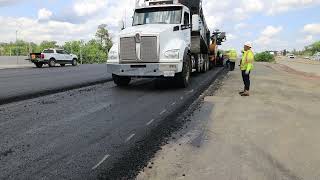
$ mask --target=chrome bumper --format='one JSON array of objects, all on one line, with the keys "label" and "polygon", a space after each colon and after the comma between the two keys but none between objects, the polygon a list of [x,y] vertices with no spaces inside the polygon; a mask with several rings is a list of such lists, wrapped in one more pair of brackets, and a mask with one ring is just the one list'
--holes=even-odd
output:
[{"label": "chrome bumper", "polygon": [[121,76],[142,77],[158,77],[162,76],[167,77],[174,77],[176,73],[178,73],[181,65],[181,70],[183,66],[178,63],[148,63],[146,64],[107,64],[107,72],[113,74]]}]

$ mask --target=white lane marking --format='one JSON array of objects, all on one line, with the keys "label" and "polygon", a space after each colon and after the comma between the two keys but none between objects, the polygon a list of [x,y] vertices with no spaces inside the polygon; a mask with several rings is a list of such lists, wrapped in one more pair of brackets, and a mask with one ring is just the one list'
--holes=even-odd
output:
[{"label": "white lane marking", "polygon": [[194,89],[191,90],[185,93],[187,94],[187,95],[194,92]]},{"label": "white lane marking", "polygon": [[176,102],[174,102],[170,105],[172,106],[176,105]]},{"label": "white lane marking", "polygon": [[162,115],[168,111],[165,109],[161,112],[160,111],[160,115]]},{"label": "white lane marking", "polygon": [[185,99],[183,98],[185,97],[180,97],[181,100]]},{"label": "white lane marking", "polygon": [[146,125],[148,126],[154,122],[156,120],[154,119],[150,120]]},{"label": "white lane marking", "polygon": [[100,166],[104,161],[110,157],[110,155],[108,154],[106,155],[105,155],[103,159],[97,164],[91,169],[94,170]]},{"label": "white lane marking", "polygon": [[131,140],[135,135],[136,134],[131,134],[126,140],[125,142],[127,142]]}]

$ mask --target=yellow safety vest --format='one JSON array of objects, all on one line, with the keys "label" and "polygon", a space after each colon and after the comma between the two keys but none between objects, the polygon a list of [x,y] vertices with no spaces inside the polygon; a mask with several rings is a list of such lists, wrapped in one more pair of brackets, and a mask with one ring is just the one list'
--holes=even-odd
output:
[{"label": "yellow safety vest", "polygon": [[229,57],[230,61],[235,62],[236,61],[238,56],[237,57],[237,52],[235,50],[231,50],[229,53]]},{"label": "yellow safety vest", "polygon": [[253,70],[254,66],[253,68],[254,58],[254,52],[253,54],[252,50],[247,50],[249,51],[244,51],[242,58],[241,65],[241,70],[244,71],[249,71]]}]

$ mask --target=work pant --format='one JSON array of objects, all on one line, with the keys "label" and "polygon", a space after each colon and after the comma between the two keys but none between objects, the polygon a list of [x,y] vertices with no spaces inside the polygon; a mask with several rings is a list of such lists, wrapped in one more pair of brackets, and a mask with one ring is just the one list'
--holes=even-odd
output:
[{"label": "work pant", "polygon": [[234,71],[235,67],[235,62],[231,61],[229,63],[230,71]]},{"label": "work pant", "polygon": [[226,62],[226,67],[229,68],[230,66],[230,62],[229,58]]},{"label": "work pant", "polygon": [[242,76],[244,84],[244,90],[249,91],[250,89],[250,71],[249,74],[248,73],[247,75],[245,70],[243,71],[242,72]]}]

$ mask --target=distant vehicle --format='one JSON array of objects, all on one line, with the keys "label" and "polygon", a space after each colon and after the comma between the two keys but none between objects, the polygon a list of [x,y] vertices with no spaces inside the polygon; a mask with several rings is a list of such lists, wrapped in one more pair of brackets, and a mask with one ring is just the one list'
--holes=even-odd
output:
[{"label": "distant vehicle", "polygon": [[44,64],[48,64],[50,68],[56,66],[56,64],[61,64],[59,65],[63,67],[67,64],[71,64],[72,66],[76,66],[77,64],[78,58],[76,55],[68,53],[68,52],[62,49],[46,49],[41,53],[31,53],[30,56],[29,60],[37,66],[35,67],[42,68],[42,67]]},{"label": "distant vehicle", "polygon": [[287,57],[291,59],[295,59],[296,57],[296,56],[292,54],[288,54]]},{"label": "distant vehicle", "polygon": [[313,57],[314,60],[320,61],[320,52],[316,53]]}]

